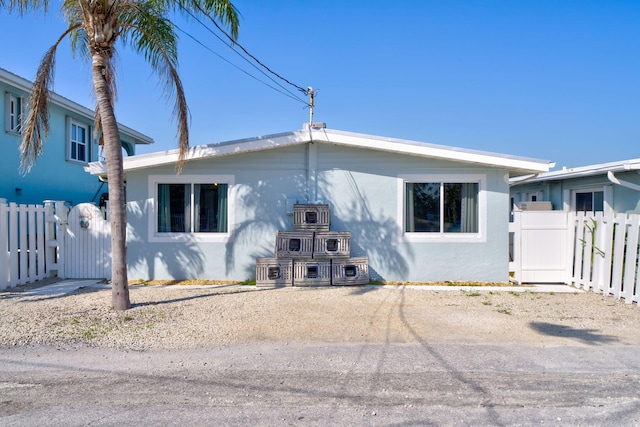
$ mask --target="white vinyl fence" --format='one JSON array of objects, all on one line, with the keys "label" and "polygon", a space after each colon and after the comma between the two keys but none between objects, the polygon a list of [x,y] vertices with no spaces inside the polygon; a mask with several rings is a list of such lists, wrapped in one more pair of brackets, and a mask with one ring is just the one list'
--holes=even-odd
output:
[{"label": "white vinyl fence", "polygon": [[604,295],[611,295],[617,299],[623,298],[626,303],[639,302],[640,286],[637,286],[640,219],[640,215],[634,214],[619,214],[605,217],[600,212],[593,215],[578,214],[570,216],[570,226],[574,256],[569,284],[582,289],[595,291]]},{"label": "white vinyl fence", "polygon": [[624,299],[626,303],[640,302],[640,286],[637,287],[639,251],[640,214],[620,214],[605,216],[600,212],[592,214],[558,211],[514,211],[514,221],[509,225],[510,237],[510,268],[515,280],[521,283],[564,283],[580,288]]},{"label": "white vinyl fence", "polygon": [[15,203],[7,203],[5,199],[0,199],[0,290],[54,276],[62,278],[110,278],[111,259],[110,248],[110,228],[101,211],[91,204],[81,204],[70,210],[63,202],[46,201],[43,205],[19,205]]}]

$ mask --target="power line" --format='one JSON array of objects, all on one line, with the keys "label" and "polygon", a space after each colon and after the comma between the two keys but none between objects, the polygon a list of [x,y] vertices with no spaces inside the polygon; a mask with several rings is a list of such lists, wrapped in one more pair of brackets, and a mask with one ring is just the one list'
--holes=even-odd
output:
[{"label": "power line", "polygon": [[[201,46],[219,58],[248,76],[281,94],[301,103],[307,105],[307,102],[300,98],[295,95],[285,88],[279,89],[259,79],[245,70],[244,70],[233,63],[207,46],[189,33],[185,31],[178,26],[174,24],[177,29],[184,34],[190,38]],[[283,87],[276,82],[275,82],[279,86]],[[265,76],[272,80],[269,76]]]},{"label": "power line", "polygon": [[308,95],[308,90],[301,87],[291,82],[273,71],[268,67],[251,54],[240,44],[235,41],[212,17],[205,13],[205,15],[218,29],[221,32],[227,37],[232,44],[239,47],[246,54],[257,63],[268,71],[275,76],[302,92],[303,94]]},{"label": "power line", "polygon": [[308,95],[309,91],[291,82],[272,70],[251,54],[242,46],[234,41],[232,37],[223,30],[213,18],[206,14],[205,15],[216,27],[220,31],[225,35],[230,42],[230,44],[224,40],[209,27],[206,25],[190,11],[184,10],[189,15],[227,47],[229,47],[238,55],[262,74],[286,92],[285,93],[269,84],[262,81],[239,67],[220,55],[188,33],[176,25],[177,29],[189,37],[209,51],[244,73],[270,88],[282,94],[300,102],[308,106],[308,102],[298,97],[293,93],[266,73],[235,49],[234,46],[237,46],[256,63],[266,70],[271,74],[306,95]]}]

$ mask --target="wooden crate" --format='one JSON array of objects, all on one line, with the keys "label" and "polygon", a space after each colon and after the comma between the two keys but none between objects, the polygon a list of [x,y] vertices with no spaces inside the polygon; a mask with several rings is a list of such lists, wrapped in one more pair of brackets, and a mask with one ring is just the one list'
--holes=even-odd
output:
[{"label": "wooden crate", "polygon": [[368,257],[355,257],[357,258],[341,259],[336,259],[332,260],[332,285],[364,285],[369,283],[368,261]]},{"label": "wooden crate", "polygon": [[295,260],[293,268],[293,286],[330,286],[332,273],[331,265],[331,261],[303,261]]},{"label": "wooden crate", "polygon": [[275,257],[280,258],[311,259],[313,254],[313,243],[314,231],[277,231],[276,240]]},{"label": "wooden crate", "polygon": [[293,261],[290,259],[264,258],[259,258],[256,262],[256,287],[268,287],[291,286],[293,285]]},{"label": "wooden crate", "polygon": [[314,246],[313,259],[320,259],[350,258],[350,232],[327,232],[316,232],[314,238]]},{"label": "wooden crate", "polygon": [[323,230],[328,231],[330,226],[330,210],[328,204],[295,204],[293,212],[293,226],[294,230]]}]

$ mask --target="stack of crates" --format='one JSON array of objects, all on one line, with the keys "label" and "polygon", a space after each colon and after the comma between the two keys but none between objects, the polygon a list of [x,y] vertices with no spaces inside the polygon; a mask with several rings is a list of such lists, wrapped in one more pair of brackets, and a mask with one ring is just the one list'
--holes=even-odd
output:
[{"label": "stack of crates", "polygon": [[367,257],[350,258],[350,232],[329,231],[330,225],[330,217],[329,204],[295,204],[293,211],[294,231],[278,231],[276,237],[275,258],[262,258],[257,260],[256,271],[256,285],[262,287],[295,286],[363,285],[369,283],[368,262]]}]

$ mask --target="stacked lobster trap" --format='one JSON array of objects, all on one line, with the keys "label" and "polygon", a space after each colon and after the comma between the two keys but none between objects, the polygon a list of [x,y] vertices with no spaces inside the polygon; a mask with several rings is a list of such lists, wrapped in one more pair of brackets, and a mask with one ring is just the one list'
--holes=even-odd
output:
[{"label": "stacked lobster trap", "polygon": [[369,283],[368,261],[367,257],[350,257],[350,232],[330,231],[330,217],[329,204],[296,204],[293,208],[293,231],[276,231],[275,258],[258,258],[256,265],[256,285],[262,287],[295,286],[363,285]]}]

